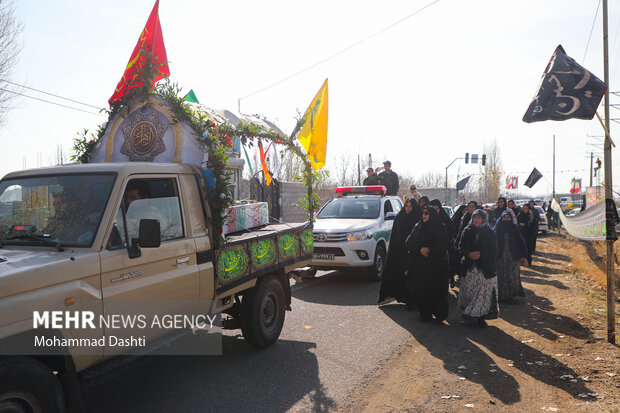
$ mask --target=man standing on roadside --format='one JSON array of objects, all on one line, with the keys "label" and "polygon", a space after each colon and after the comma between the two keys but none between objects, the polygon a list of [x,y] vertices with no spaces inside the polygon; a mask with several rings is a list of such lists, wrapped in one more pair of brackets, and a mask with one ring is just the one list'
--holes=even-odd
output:
[{"label": "man standing on roadside", "polygon": [[384,171],[379,174],[379,177],[384,185],[386,186],[387,190],[387,195],[397,195],[399,188],[399,179],[397,174],[391,170],[391,162],[388,160],[383,163],[384,167]]},{"label": "man standing on roadside", "polygon": [[421,194],[417,189],[416,185],[415,184],[411,184],[410,187],[410,191],[411,197],[415,199],[418,202],[422,195]]}]

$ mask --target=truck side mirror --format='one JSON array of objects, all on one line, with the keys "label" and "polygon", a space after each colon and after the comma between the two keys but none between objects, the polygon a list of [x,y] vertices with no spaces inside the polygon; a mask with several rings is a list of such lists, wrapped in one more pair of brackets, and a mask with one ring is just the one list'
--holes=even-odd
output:
[{"label": "truck side mirror", "polygon": [[138,243],[140,247],[147,248],[155,248],[159,247],[161,243],[160,224],[159,220],[151,219],[141,219],[139,226],[139,239]]},{"label": "truck side mirror", "polygon": [[392,212],[387,212],[385,218],[386,221],[393,220],[394,220],[397,214],[398,213]]}]

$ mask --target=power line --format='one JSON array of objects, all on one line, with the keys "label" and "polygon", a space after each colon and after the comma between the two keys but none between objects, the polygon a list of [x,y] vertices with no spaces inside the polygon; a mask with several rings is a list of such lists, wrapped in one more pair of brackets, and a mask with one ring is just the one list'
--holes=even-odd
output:
[{"label": "power line", "polygon": [[105,109],[99,107],[71,99],[47,92],[30,87],[20,84],[9,81],[5,79],[0,79],[0,82],[8,83],[9,84],[31,90],[51,96],[61,99],[69,101],[86,106],[99,110],[103,110]]},{"label": "power line", "polygon": [[0,88],[1,91],[9,92],[10,93],[32,99],[59,106],[71,109],[78,111],[95,115],[101,115],[98,113],[96,113],[65,105],[50,101],[39,98],[34,97],[17,92],[10,90],[2,88]]},{"label": "power line", "polygon": [[436,0],[421,8],[401,19],[365,38],[311,65],[285,78],[271,84],[261,89],[251,93],[239,99],[239,101],[262,92],[280,84],[297,76],[321,64],[326,62],[347,51],[377,36],[408,19],[414,16],[422,11],[438,2],[440,0]]},{"label": "power line", "polygon": [[589,48],[589,46],[593,32],[598,14],[601,2],[601,0],[599,0],[598,3],[596,11],[590,32],[590,33],[582,61],[582,64],[584,64],[587,52]]}]

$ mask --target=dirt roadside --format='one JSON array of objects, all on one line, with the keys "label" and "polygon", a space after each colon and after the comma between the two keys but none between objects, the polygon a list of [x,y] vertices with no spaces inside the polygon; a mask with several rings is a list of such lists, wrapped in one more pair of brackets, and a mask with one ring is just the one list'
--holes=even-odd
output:
[{"label": "dirt roadside", "polygon": [[543,411],[566,412],[620,412],[620,347],[609,344],[605,339],[606,314],[605,293],[583,274],[575,270],[570,258],[585,248],[579,241],[563,235],[552,234],[539,238],[533,265],[529,268],[522,268],[522,281],[527,295],[514,304],[501,306],[499,319],[489,321],[489,327],[484,329],[462,322],[456,308],[455,292],[450,292],[451,313],[445,325],[419,322],[417,311],[407,312],[401,304],[388,304],[380,307],[389,317],[411,333],[407,343],[362,383],[340,409],[346,412],[370,411],[375,412],[539,412]]}]

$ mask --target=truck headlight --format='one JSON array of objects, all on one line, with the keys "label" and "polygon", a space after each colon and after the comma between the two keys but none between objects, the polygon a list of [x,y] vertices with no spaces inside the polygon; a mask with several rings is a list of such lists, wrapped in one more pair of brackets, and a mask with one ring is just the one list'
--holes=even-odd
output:
[{"label": "truck headlight", "polygon": [[373,237],[373,233],[369,230],[365,230],[365,231],[356,232],[347,234],[347,240],[350,241],[354,241],[370,239]]}]

